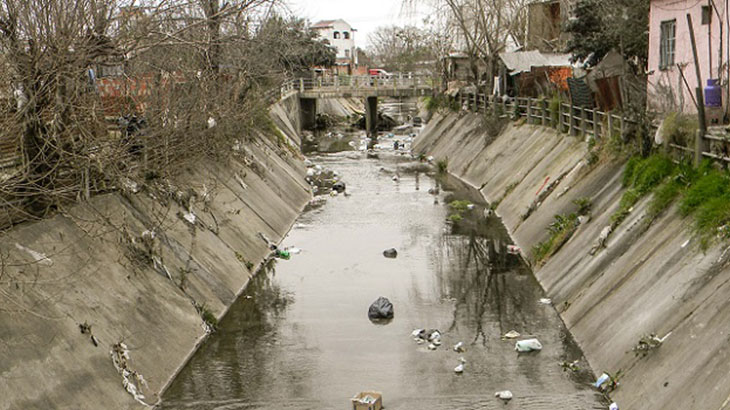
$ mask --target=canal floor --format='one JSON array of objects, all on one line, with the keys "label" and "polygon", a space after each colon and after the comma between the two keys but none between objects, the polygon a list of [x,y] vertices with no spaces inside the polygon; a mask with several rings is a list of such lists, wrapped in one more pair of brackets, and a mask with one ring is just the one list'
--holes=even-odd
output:
[{"label": "canal floor", "polygon": [[[340,173],[350,195],[329,198],[324,206],[304,212],[282,245],[303,249],[288,260],[279,260],[257,275],[220,324],[220,329],[208,339],[174,381],[163,398],[162,409],[352,409],[349,398],[363,390],[381,391],[386,409],[607,409],[602,397],[590,388],[590,371],[563,371],[559,362],[579,360],[582,368],[588,367],[553,307],[539,301],[545,296],[528,268],[515,256],[503,252],[509,240],[497,217],[483,218],[481,208],[470,211],[456,235],[447,222],[449,200],[472,196],[473,192],[440,193],[435,196],[426,192],[438,183],[429,175],[413,172],[414,163],[385,151],[379,159],[353,159],[353,153],[313,157],[315,162]],[[372,324],[367,317],[368,306],[381,295],[392,300],[396,317],[387,324]],[[510,330],[541,340],[543,351],[519,354],[514,349],[515,341],[500,338]],[[440,329],[443,343],[435,352],[414,341],[411,332],[419,327]],[[493,395],[499,390],[510,390],[515,396],[507,405]],[[397,259],[383,258],[383,250],[391,247],[398,249]],[[455,353],[451,347],[461,340],[466,346],[466,353]],[[454,372],[461,356],[467,361],[462,375]],[[399,181],[393,181],[393,172],[399,172]]]}]

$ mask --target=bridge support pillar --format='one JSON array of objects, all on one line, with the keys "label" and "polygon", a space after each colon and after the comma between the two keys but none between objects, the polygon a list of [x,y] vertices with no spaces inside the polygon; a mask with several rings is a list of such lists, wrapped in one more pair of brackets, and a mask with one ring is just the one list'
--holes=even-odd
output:
[{"label": "bridge support pillar", "polygon": [[366,131],[369,136],[377,137],[377,130],[378,112],[377,108],[378,98],[376,97],[366,97]]},{"label": "bridge support pillar", "polygon": [[307,130],[314,130],[316,124],[317,104],[317,98],[300,98],[301,125],[301,128]]}]

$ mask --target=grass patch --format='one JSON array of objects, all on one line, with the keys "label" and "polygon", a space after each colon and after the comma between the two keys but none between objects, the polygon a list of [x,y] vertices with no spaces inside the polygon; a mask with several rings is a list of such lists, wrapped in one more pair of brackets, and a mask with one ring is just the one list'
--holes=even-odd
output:
[{"label": "grass patch", "polygon": [[582,197],[573,200],[572,202],[578,207],[577,214],[582,216],[583,215],[587,215],[590,213],[592,206],[592,200],[588,197]]},{"label": "grass patch", "polygon": [[724,197],[730,190],[730,180],[727,173],[716,169],[709,169],[699,175],[686,192],[680,204],[680,212],[684,215],[689,215],[710,199]]},{"label": "grass patch", "polygon": [[623,185],[628,188],[624,193],[620,201],[618,210],[612,214],[610,220],[611,224],[614,229],[623,222],[630,212],[632,207],[642,198],[660,185],[668,177],[676,172],[676,166],[670,158],[659,154],[655,154],[645,158],[635,156],[630,159],[626,165],[623,177]]},{"label": "grass patch", "polygon": [[555,215],[554,220],[547,229],[550,234],[548,239],[533,246],[533,257],[535,264],[540,265],[547,259],[560,249],[571,237],[579,225],[578,215],[574,213],[566,215]]},{"label": "grass patch", "polygon": [[449,203],[450,215],[447,217],[449,221],[456,223],[459,222],[463,219],[463,213],[467,212],[472,203],[466,200],[454,200]]}]

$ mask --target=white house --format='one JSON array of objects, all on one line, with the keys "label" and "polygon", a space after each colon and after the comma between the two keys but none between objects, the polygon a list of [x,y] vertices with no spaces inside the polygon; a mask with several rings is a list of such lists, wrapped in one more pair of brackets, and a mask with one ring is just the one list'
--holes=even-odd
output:
[{"label": "white house", "polygon": [[325,20],[315,23],[311,28],[319,33],[320,38],[326,40],[336,49],[337,55],[337,63],[338,69],[343,68],[349,71],[358,64],[354,37],[356,30],[341,18],[337,20]]}]

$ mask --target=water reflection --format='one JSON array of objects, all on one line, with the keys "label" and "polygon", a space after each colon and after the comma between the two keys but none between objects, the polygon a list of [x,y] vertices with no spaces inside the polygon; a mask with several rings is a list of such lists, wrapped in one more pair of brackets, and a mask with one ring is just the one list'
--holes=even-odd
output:
[{"label": "water reflection", "polygon": [[[351,195],[327,199],[327,204],[304,214],[283,245],[300,247],[304,251],[258,275],[221,324],[221,328],[198,352],[166,393],[164,408],[229,409],[341,409],[350,407],[349,396],[367,389],[382,391],[388,409],[500,409],[504,405],[493,397],[494,391],[508,388],[516,395],[511,406],[526,409],[580,409],[601,408],[601,400],[583,383],[563,373],[557,362],[581,358],[553,307],[537,303],[543,293],[525,265],[505,250],[510,241],[498,219],[484,217],[484,204],[479,204],[477,195],[445,181],[436,181],[420,164],[392,154],[381,154],[379,159],[352,160],[345,155],[317,157],[314,161],[341,173]],[[536,354],[516,355],[513,341],[500,340],[500,336],[511,329],[540,338],[546,349]],[[388,297],[395,306],[395,318],[386,325],[374,325],[367,319],[367,307],[379,296]],[[414,328],[437,328],[443,332],[443,345],[435,352],[415,343],[410,335]],[[477,205],[454,227],[446,223],[448,201],[467,197]],[[460,355],[450,349],[459,340],[467,344],[465,373],[453,374]],[[383,258],[382,251],[393,246],[399,251],[396,259]],[[439,194],[426,192],[423,187],[439,187]],[[455,193],[441,192],[442,183]]]}]

